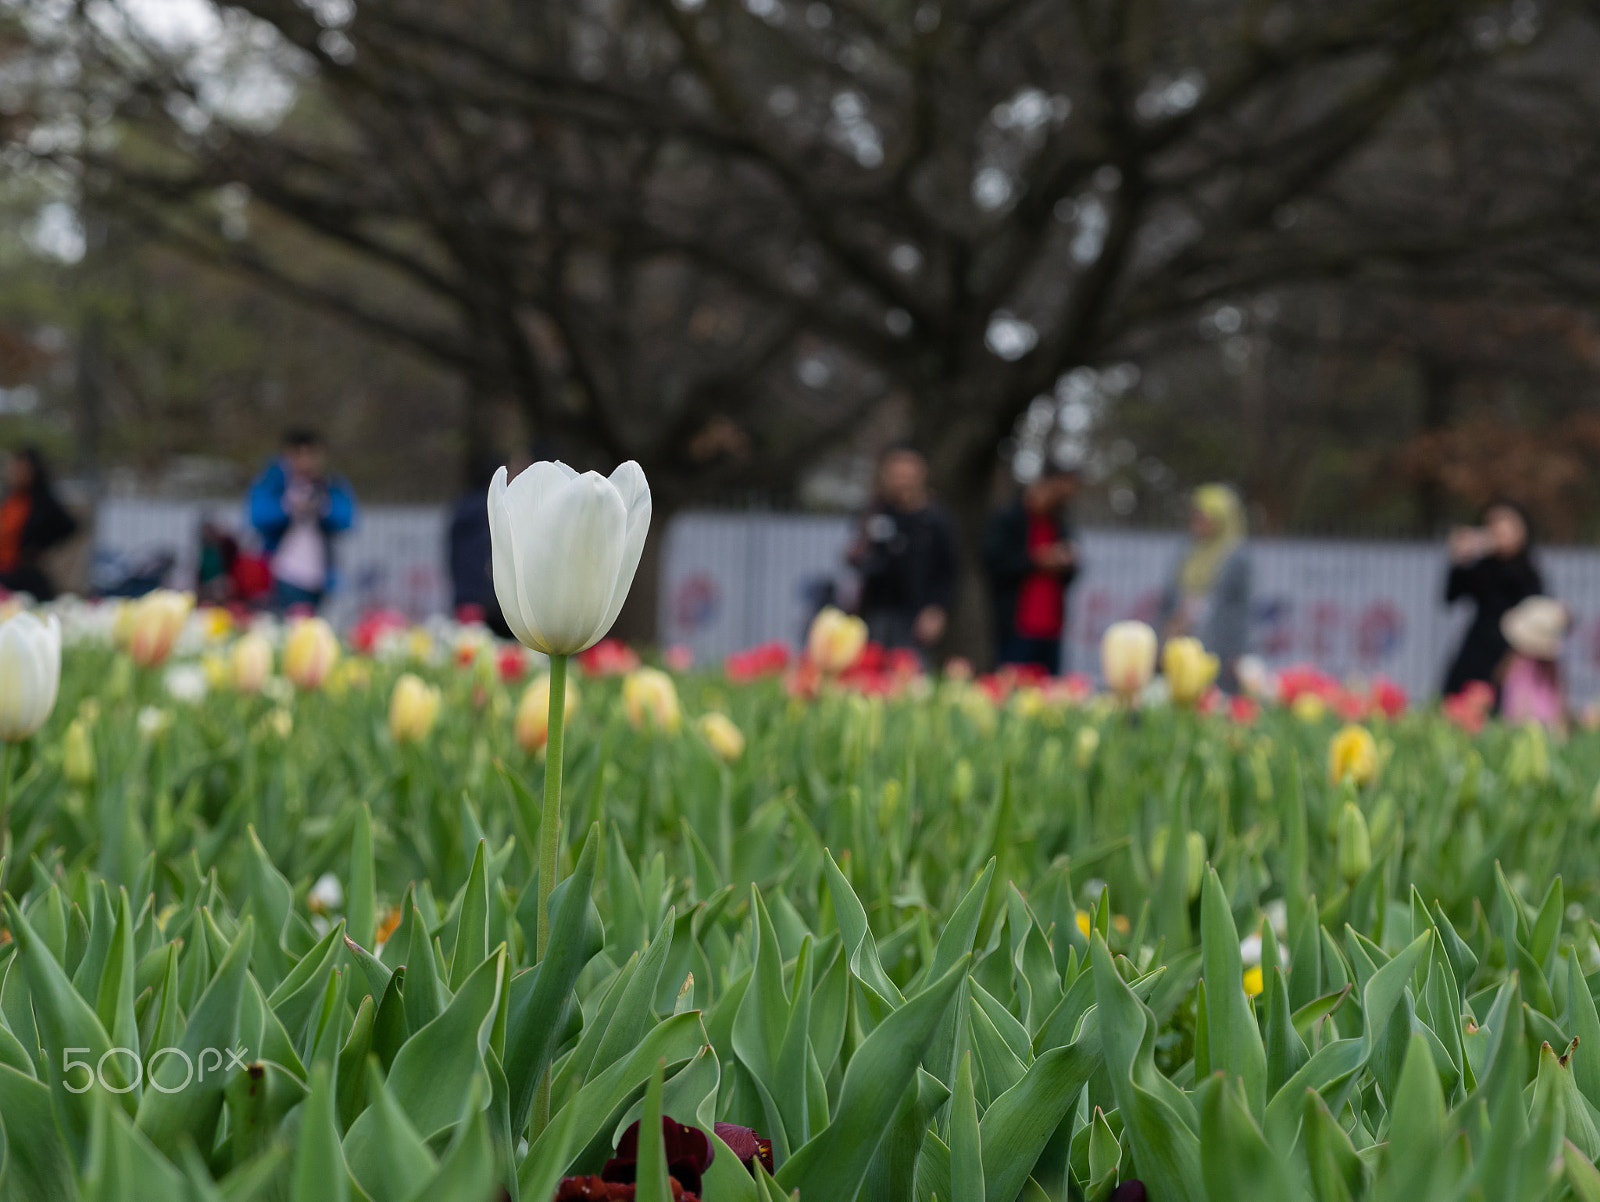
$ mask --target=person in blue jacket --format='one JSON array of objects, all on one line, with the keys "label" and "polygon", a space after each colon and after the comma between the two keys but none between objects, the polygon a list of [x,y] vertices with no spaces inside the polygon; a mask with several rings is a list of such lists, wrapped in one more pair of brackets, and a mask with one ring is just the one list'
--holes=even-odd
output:
[{"label": "person in blue jacket", "polygon": [[251,485],[247,503],[249,523],[257,530],[272,564],[274,606],[280,613],[295,608],[316,610],[336,580],[333,550],[334,537],[354,526],[357,508],[349,482],[326,471],[324,446],[319,436],[309,429],[292,429],[284,435],[282,452]]}]

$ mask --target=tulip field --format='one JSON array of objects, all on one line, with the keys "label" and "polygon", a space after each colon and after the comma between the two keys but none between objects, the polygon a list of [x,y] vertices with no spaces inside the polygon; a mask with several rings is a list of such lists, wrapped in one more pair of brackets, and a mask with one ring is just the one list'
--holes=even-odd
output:
[{"label": "tulip field", "polygon": [[849,619],[825,614],[806,653],[772,644],[708,665],[606,643],[553,661],[473,627],[375,618],[337,639],[319,622],[254,625],[160,596],[117,609],[74,602],[0,624],[0,800],[5,840],[0,979],[0,1198],[487,1202],[498,1198],[846,1202],[1600,1199],[1600,944],[1600,734],[1506,727],[1479,709],[1410,702],[1382,682],[1335,682],[1309,669],[1249,677],[1255,695],[1224,699],[1208,687],[1217,665],[1197,645],[1168,648],[1164,685],[1153,640],[1112,628],[1100,693],[1087,680],[936,674],[868,645]]}]

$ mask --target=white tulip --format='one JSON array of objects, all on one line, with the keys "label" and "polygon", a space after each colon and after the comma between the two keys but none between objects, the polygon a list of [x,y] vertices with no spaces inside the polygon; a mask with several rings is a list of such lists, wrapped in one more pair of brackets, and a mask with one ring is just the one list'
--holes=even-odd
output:
[{"label": "white tulip", "polygon": [[55,704],[59,685],[61,661],[61,630],[57,618],[53,614],[42,621],[32,613],[20,612],[0,623],[0,740],[14,742],[29,738],[44,724]]},{"label": "white tulip", "polygon": [[641,556],[651,516],[651,498],[645,474],[633,460],[620,465],[608,479],[594,472],[579,474],[562,462],[537,462],[508,483],[506,468],[498,470],[489,489],[488,507],[492,544],[492,571],[496,593],[508,625],[522,644],[549,655],[573,655],[597,643],[613,625],[631,586]]}]

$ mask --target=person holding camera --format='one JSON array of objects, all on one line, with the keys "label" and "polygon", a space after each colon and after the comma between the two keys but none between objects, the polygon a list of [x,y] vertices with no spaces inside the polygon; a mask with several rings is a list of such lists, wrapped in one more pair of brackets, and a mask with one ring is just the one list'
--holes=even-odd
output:
[{"label": "person holding camera", "polygon": [[317,610],[334,582],[333,543],[336,536],[352,528],[355,521],[355,498],[347,481],[326,471],[324,446],[315,431],[293,428],[284,436],[283,451],[252,484],[247,501],[248,521],[259,534],[272,566],[274,608],[279,612]]},{"label": "person holding camera", "polygon": [[1519,603],[1544,592],[1541,575],[1532,557],[1530,524],[1524,511],[1516,503],[1501,499],[1488,504],[1478,527],[1459,527],[1451,531],[1448,543],[1450,566],[1446,584],[1446,604],[1465,598],[1472,602],[1476,611],[1444,679],[1443,694],[1453,696],[1470,682],[1481,681],[1499,689],[1498,671],[1510,648],[1502,628],[1502,618]]}]

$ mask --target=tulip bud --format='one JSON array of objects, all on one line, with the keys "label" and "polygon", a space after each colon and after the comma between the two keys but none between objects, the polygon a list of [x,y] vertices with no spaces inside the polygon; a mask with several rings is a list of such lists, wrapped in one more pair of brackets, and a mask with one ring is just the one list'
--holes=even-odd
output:
[{"label": "tulip bud", "polygon": [[1064,753],[1063,745],[1060,739],[1053,736],[1044,741],[1040,747],[1036,765],[1037,778],[1042,781],[1050,781],[1055,777],[1061,765]]},{"label": "tulip bud", "polygon": [[171,724],[171,716],[167,711],[157,706],[148,705],[141,708],[137,714],[136,725],[141,736],[148,739],[155,739],[164,733]]},{"label": "tulip bud", "polygon": [[726,715],[713,711],[702,715],[697,724],[700,734],[715,753],[725,761],[731,762],[740,758],[744,752],[745,740],[743,733]]},{"label": "tulip bud", "polygon": [[[545,748],[548,737],[548,723],[551,681],[549,675],[542,675],[532,680],[523,691],[514,719],[514,733],[517,743],[530,754]],[[569,720],[578,708],[579,698],[575,680],[568,678],[565,684],[563,711],[564,720]]]},{"label": "tulip bud", "polygon": [[284,648],[283,659],[283,674],[298,687],[309,690],[317,689],[325,682],[339,657],[339,647],[337,639],[328,623],[322,618],[299,618],[291,624]]},{"label": "tulip bud", "polygon": [[80,717],[71,722],[63,738],[62,751],[62,761],[63,775],[70,784],[79,788],[85,788],[93,784],[95,776],[95,761],[88,724]]},{"label": "tulip bud", "polygon": [[504,467],[495,474],[487,500],[492,546],[492,573],[496,594],[508,625],[521,643],[547,654],[576,654],[596,644],[612,626],[633,583],[651,518],[651,494],[640,465],[628,460],[606,478],[590,471],[581,475],[561,462],[537,462],[509,482]]},{"label": "tulip bud", "polygon": [[325,873],[314,882],[308,893],[308,908],[314,913],[324,914],[342,909],[345,895],[342,884],[333,873]]},{"label": "tulip bud", "polygon": [[229,657],[230,673],[233,685],[238,691],[248,693],[258,692],[271,672],[273,665],[273,651],[271,645],[263,635],[257,632],[252,632],[243,636],[234,644]]},{"label": "tulip bud", "polygon": [[160,664],[167,658],[193,606],[193,597],[189,594],[158,588],[135,601],[128,619],[127,650],[131,659],[141,667],[152,667]]},{"label": "tulip bud", "polygon": [[866,645],[868,634],[866,624],[861,618],[846,614],[831,605],[818,612],[811,624],[807,640],[807,656],[823,672],[836,673],[846,670],[856,662]]},{"label": "tulip bud", "polygon": [[978,732],[985,736],[992,735],[996,729],[998,720],[996,706],[989,693],[982,688],[975,685],[969,685],[963,688],[957,699],[958,708]]},{"label": "tulip bud", "polygon": [[1091,725],[1085,725],[1079,728],[1075,737],[1075,762],[1079,771],[1086,771],[1092,762],[1100,744],[1101,738],[1098,728]]},{"label": "tulip bud", "polygon": [[642,729],[647,723],[655,729],[667,733],[677,732],[681,721],[681,712],[675,686],[670,676],[658,669],[644,667],[631,672],[623,679],[622,700],[628,721],[636,729]]},{"label": "tulip bud", "polygon": [[958,804],[966,802],[972,796],[975,785],[975,774],[973,766],[969,758],[963,757],[956,762],[952,778],[952,799]]},{"label": "tulip bud", "polygon": [[1377,745],[1372,735],[1365,727],[1351,724],[1341,729],[1332,739],[1329,750],[1329,777],[1334,784],[1349,780],[1358,786],[1367,784],[1376,776],[1378,765]]},{"label": "tulip bud", "polygon": [[1162,670],[1168,684],[1172,699],[1177,704],[1191,706],[1197,702],[1216,677],[1219,664],[1217,657],[1206,652],[1199,639],[1189,637],[1169,639],[1162,652]]},{"label": "tulip bud", "polygon": [[264,721],[265,727],[281,739],[287,739],[293,731],[293,715],[289,709],[279,706],[272,710]]},{"label": "tulip bud", "polygon": [[126,652],[130,648],[137,610],[137,603],[132,600],[119,600],[115,603],[115,609],[110,628],[111,639],[114,646],[119,650]]},{"label": "tulip bud", "polygon": [[191,705],[196,704],[204,699],[209,687],[205,670],[202,665],[191,663],[180,663],[168,667],[163,676],[163,684],[166,691],[174,700]]},{"label": "tulip bud", "polygon": [[[1204,838],[1198,831],[1190,831],[1186,833],[1184,848],[1185,860],[1185,897],[1191,902],[1199,896],[1204,876],[1206,849]],[[1153,876],[1160,878],[1163,873],[1170,828],[1162,825],[1153,835],[1149,861]]]},{"label": "tulip bud", "polygon": [[396,743],[420,741],[428,735],[437,717],[441,700],[440,691],[408,671],[399,677],[393,689],[388,718],[389,732]]},{"label": "tulip bud", "polygon": [[43,725],[53,709],[59,686],[61,659],[61,634],[59,620],[53,614],[43,620],[29,612],[19,612],[0,623],[0,741],[17,742],[30,737]]},{"label": "tulip bud", "polygon": [[1132,701],[1153,676],[1158,641],[1154,630],[1144,622],[1128,620],[1111,624],[1104,633],[1101,644],[1102,671],[1109,688],[1126,702]]},{"label": "tulip bud", "polygon": [[1546,782],[1550,777],[1549,749],[1544,726],[1537,722],[1530,722],[1523,725],[1515,735],[1507,761],[1506,776],[1508,783],[1517,787]]},{"label": "tulip bud", "polygon": [[1337,853],[1339,872],[1345,881],[1352,883],[1365,874],[1371,867],[1371,847],[1369,830],[1365,818],[1356,802],[1347,799],[1340,813],[1337,831]]}]

